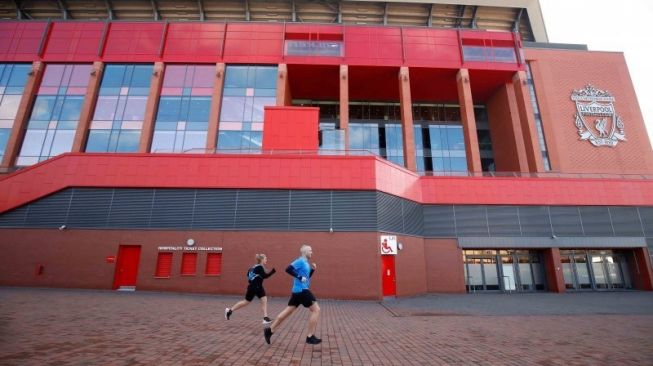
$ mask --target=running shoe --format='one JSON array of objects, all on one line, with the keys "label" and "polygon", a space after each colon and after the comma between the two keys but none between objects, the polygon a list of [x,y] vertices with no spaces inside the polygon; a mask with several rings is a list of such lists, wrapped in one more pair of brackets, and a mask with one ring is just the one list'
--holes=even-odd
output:
[{"label": "running shoe", "polygon": [[272,321],[273,320],[268,317],[263,317],[263,319],[262,323],[265,324],[270,324]]},{"label": "running shoe", "polygon": [[267,344],[270,344],[270,341],[271,337],[273,334],[270,327],[265,327],[264,330],[264,337]]},{"label": "running shoe", "polygon": [[322,339],[318,338],[313,335],[311,336],[306,338],[306,343],[309,344],[315,345],[321,343],[322,341]]},{"label": "running shoe", "polygon": [[225,308],[225,310],[224,315],[226,320],[229,320],[231,315],[232,315],[233,311],[231,309],[227,308]]}]

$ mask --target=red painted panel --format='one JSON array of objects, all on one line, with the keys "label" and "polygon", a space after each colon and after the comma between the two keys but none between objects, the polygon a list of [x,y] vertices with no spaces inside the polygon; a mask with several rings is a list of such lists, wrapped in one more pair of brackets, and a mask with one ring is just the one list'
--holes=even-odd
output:
[{"label": "red painted panel", "polygon": [[291,94],[294,99],[322,100],[327,101],[339,101],[339,91],[340,83],[339,67],[334,65],[323,66],[321,65],[292,65],[288,64],[288,78],[290,85]]},{"label": "red painted panel", "polygon": [[50,34],[45,47],[43,58],[46,61],[94,61],[98,59],[98,53],[105,26],[105,23],[93,22],[54,22],[51,26]]},{"label": "red painted panel", "polygon": [[121,245],[119,249],[118,260],[116,266],[113,289],[116,289],[122,286],[136,286],[141,247],[139,246]]},{"label": "red painted panel", "polygon": [[196,275],[197,269],[197,253],[183,253],[182,256],[181,271],[181,275]]},{"label": "red painted panel", "polygon": [[422,28],[404,28],[403,33],[405,49],[406,63],[412,66],[424,66],[450,68],[459,68],[461,63],[461,57],[457,31],[451,30],[441,30]]},{"label": "red painted panel", "polygon": [[346,27],[344,39],[345,43],[345,54],[348,65],[393,65],[398,66],[403,63],[402,46],[401,29],[397,27]]},{"label": "red painted panel", "polygon": [[264,150],[309,150],[316,151],[318,148],[318,134],[319,108],[313,107],[272,107],[266,106],[264,118],[263,147]]},{"label": "red painted panel", "polygon": [[[312,189],[377,190],[425,204],[495,204],[518,205],[596,205],[653,206],[653,180],[546,178],[448,177],[420,177],[381,158],[370,156],[337,156],[284,154],[266,155],[123,154],[68,153],[0,178],[0,213],[68,187],[125,187],[190,188]],[[601,192],[601,195],[588,195],[587,192]]]},{"label": "red painted panel", "polygon": [[165,23],[157,22],[143,22],[133,23],[113,22],[110,25],[104,49],[104,61],[137,62],[151,62],[159,59],[159,55]]},{"label": "red painted panel", "polygon": [[224,62],[245,63],[260,62],[278,63],[282,61],[283,48],[283,25],[279,24],[263,24],[243,23],[227,24],[227,34],[225,43],[224,58]]},{"label": "red painted panel", "polygon": [[160,278],[170,278],[171,273],[173,254],[172,252],[159,252],[157,258],[155,277]]},{"label": "red painted panel", "polygon": [[46,22],[0,22],[0,61],[35,61],[39,59],[38,52],[47,24]]},{"label": "red painted panel", "polygon": [[383,296],[396,296],[396,284],[395,261],[395,255],[382,255],[381,258],[382,275],[381,273],[382,281]]},{"label": "red painted panel", "polygon": [[206,262],[205,275],[220,275],[222,271],[221,272],[222,262],[222,253],[208,253],[206,258]]},{"label": "red painted panel", "polygon": [[164,62],[216,62],[221,58],[222,46],[226,24],[214,23],[169,23],[163,57]]}]

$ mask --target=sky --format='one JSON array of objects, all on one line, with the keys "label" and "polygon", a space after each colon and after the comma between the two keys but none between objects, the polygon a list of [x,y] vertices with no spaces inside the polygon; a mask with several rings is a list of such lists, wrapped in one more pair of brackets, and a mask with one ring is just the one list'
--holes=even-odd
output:
[{"label": "sky", "polygon": [[549,41],[553,43],[572,43],[588,45],[589,50],[598,51],[619,51],[624,53],[632,81],[634,85],[638,100],[648,132],[649,140],[653,141],[653,23],[653,1],[647,0],[539,0]]}]

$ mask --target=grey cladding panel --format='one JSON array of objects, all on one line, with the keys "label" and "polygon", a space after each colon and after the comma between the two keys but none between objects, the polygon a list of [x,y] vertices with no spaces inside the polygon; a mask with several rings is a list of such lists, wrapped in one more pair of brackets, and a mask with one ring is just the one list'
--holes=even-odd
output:
[{"label": "grey cladding panel", "polygon": [[568,207],[551,206],[550,209],[550,213],[554,234],[558,236],[583,236],[583,233],[581,225],[581,221],[578,207],[574,206]]},{"label": "grey cladding panel", "polygon": [[493,236],[521,236],[518,213],[518,208],[515,206],[487,206],[487,211],[490,235]]},{"label": "grey cladding panel", "polygon": [[407,234],[423,236],[423,207],[421,204],[411,201],[403,200],[402,204],[403,204],[404,231]]},{"label": "grey cladding panel", "polygon": [[456,237],[456,224],[454,218],[454,209],[452,205],[445,205],[441,206],[437,205],[427,205],[423,207],[424,222],[423,231],[425,237]]},{"label": "grey cladding panel", "polygon": [[456,221],[457,232],[458,236],[489,236],[486,213],[486,206],[479,206],[471,205],[469,206],[454,206],[454,210]]},{"label": "grey cladding panel", "polygon": [[337,231],[377,231],[376,193],[373,191],[332,191],[332,211],[333,229]]},{"label": "grey cladding panel", "polygon": [[240,190],[238,193],[235,228],[240,229],[279,230],[283,231],[288,230],[289,210],[289,191],[263,190]]},{"label": "grey cladding panel", "polygon": [[26,222],[26,227],[58,227],[66,223],[66,220],[72,194],[71,188],[66,190],[57,192],[30,204]]},{"label": "grey cladding panel", "polygon": [[653,237],[653,207],[638,207],[639,213],[646,237]]},{"label": "grey cladding panel", "polygon": [[614,236],[614,231],[613,233],[608,207],[588,206],[582,206],[579,208],[581,215],[582,223],[585,236]]},{"label": "grey cladding panel", "polygon": [[609,209],[615,236],[643,236],[642,226],[640,222],[638,213],[636,207],[610,207]]},{"label": "grey cladding panel", "polygon": [[156,189],[154,195],[154,202],[150,222],[150,228],[173,228],[186,229],[191,227],[191,223],[193,216],[193,209],[195,197],[195,190],[189,189]]},{"label": "grey cladding panel", "polygon": [[378,229],[382,231],[393,232],[403,232],[402,202],[401,198],[377,191],[377,209]]},{"label": "grey cladding panel", "polygon": [[108,226],[112,227],[141,228],[147,228],[149,225],[149,221],[151,213],[154,189],[115,189],[113,201],[110,213]]},{"label": "grey cladding panel", "polygon": [[521,206],[518,208],[519,212],[519,217],[521,226],[522,236],[531,237],[543,236],[548,237],[552,235],[550,222],[548,208],[544,206]]},{"label": "grey cladding panel", "polygon": [[29,205],[24,205],[24,206],[17,208],[3,214],[0,214],[0,227],[24,227],[26,226],[25,222],[27,217],[28,209]]},{"label": "grey cladding panel", "polygon": [[290,230],[309,231],[328,231],[331,226],[331,206],[330,208],[331,195],[331,191],[306,191],[294,190],[290,192],[290,200],[291,204],[290,211]]},{"label": "grey cladding panel", "polygon": [[113,193],[113,189],[99,188],[73,188],[73,197],[66,225],[70,227],[95,228],[104,228],[107,224],[109,210],[111,206]]},{"label": "grey cladding panel", "polygon": [[236,204],[237,190],[222,190],[198,189],[196,197],[195,210],[193,224],[193,228],[200,229],[234,229],[234,219]]}]

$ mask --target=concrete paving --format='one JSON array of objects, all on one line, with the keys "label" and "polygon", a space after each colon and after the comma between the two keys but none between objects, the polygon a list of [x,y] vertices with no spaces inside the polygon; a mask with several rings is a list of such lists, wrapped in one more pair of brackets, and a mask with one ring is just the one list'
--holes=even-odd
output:
[{"label": "concrete paving", "polygon": [[[319,300],[322,311],[317,333],[324,343],[314,346],[305,344],[307,310],[301,309],[291,316],[273,336],[271,346],[263,340],[260,307],[258,301],[235,313],[228,322],[223,317],[223,308],[237,302],[241,297],[135,291],[131,293],[94,290],[17,288],[0,287],[0,365],[403,365],[653,365],[653,292],[631,292],[558,294],[505,294],[430,295],[411,298],[387,299],[382,302]],[[271,298],[269,307],[272,318],[285,307],[288,298]]]}]

